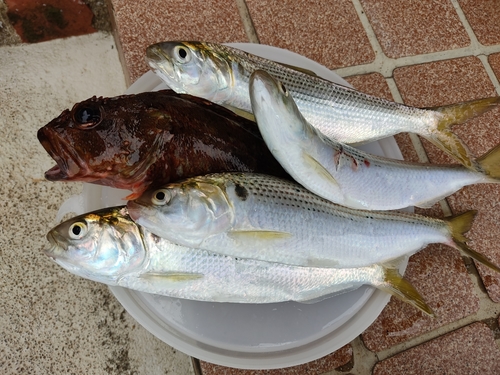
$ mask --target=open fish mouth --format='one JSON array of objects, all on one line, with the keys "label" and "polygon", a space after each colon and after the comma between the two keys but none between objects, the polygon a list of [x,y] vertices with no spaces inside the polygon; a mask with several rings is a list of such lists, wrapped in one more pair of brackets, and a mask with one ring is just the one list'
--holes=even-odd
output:
[{"label": "open fish mouth", "polygon": [[75,152],[73,148],[60,138],[56,133],[44,128],[40,128],[37,134],[38,140],[47,152],[55,161],[56,165],[45,172],[45,178],[50,181],[55,181],[70,180],[81,173],[86,170],[84,162]]}]

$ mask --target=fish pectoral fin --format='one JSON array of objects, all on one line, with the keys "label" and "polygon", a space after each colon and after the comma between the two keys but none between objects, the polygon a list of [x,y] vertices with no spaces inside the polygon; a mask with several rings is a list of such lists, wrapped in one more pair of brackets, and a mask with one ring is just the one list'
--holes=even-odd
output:
[{"label": "fish pectoral fin", "polygon": [[269,241],[289,238],[292,237],[292,234],[288,232],[275,231],[269,230],[235,230],[227,232],[230,238],[242,240],[264,240]]},{"label": "fish pectoral fin", "polygon": [[148,272],[140,275],[139,277],[148,280],[162,280],[174,282],[190,281],[199,279],[203,278],[204,274],[195,273],[173,272],[164,272],[166,273],[158,272]]},{"label": "fish pectoral fin", "polygon": [[301,153],[305,163],[320,176],[334,186],[336,187],[340,186],[336,180],[326,168],[318,161],[313,157],[306,152],[304,151]]}]

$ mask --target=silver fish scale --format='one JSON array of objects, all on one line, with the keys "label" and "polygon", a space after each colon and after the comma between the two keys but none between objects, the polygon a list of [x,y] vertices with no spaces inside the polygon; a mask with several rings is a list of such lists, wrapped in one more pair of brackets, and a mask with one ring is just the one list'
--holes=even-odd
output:
[{"label": "silver fish scale", "polygon": [[374,140],[402,132],[428,133],[430,126],[436,124],[436,114],[432,111],[407,106],[369,95],[347,87],[295,70],[274,62],[228,46],[206,43],[205,48],[217,55],[227,58],[232,64],[233,74],[238,75],[235,79],[237,86],[234,97],[235,103],[230,102],[234,98],[229,98],[227,104],[242,106],[242,97],[245,96],[246,106],[245,110],[252,111],[248,92],[249,77],[254,70],[262,70],[266,71],[282,82],[292,95],[304,117],[314,126],[327,136],[344,143],[356,143],[363,142],[367,139]]},{"label": "silver fish scale", "polygon": [[[405,213],[363,211],[351,209],[334,204],[317,196],[305,189],[295,184],[269,176],[250,174],[221,174],[206,176],[207,182],[211,181],[224,189],[233,211],[234,221],[230,230],[223,233],[214,233],[202,239],[198,247],[223,254],[302,266],[329,267],[360,267],[385,261],[416,252],[429,243],[451,243],[451,238],[447,224],[441,220]],[[284,233],[282,237],[266,238],[268,232]],[[246,189],[247,195],[243,197],[236,192],[237,187]],[[255,231],[263,233],[262,237],[258,235],[254,235]],[[245,237],[249,230],[253,237]]]},{"label": "silver fish scale", "polygon": [[356,269],[335,269],[296,267],[283,264],[271,263],[256,260],[231,257],[203,250],[179,246],[150,234],[143,230],[147,260],[143,267],[117,280],[120,286],[151,293],[204,301],[250,303],[269,303],[287,301],[303,301],[352,290],[364,284],[378,285],[384,282],[381,266],[375,266]]}]

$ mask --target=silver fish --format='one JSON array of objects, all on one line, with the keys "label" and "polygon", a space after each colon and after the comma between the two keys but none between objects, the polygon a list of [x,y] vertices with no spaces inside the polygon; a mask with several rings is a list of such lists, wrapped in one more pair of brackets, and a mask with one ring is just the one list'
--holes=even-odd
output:
[{"label": "silver fish", "polygon": [[251,106],[248,87],[250,76],[255,70],[264,70],[280,81],[284,83],[295,99],[298,107],[306,119],[326,136],[342,143],[354,145],[365,143],[403,132],[420,134],[468,168],[479,169],[474,156],[458,136],[451,131],[450,126],[464,122],[496,106],[500,101],[500,97],[488,98],[441,107],[425,109],[411,107],[372,96],[273,61],[227,46],[214,43],[200,42],[163,42],[147,47],[146,60],[154,71],[175,91],[202,97],[219,104],[228,105],[250,112]]},{"label": "silver fish", "polygon": [[500,145],[477,160],[483,172],[472,170],[459,165],[435,165],[412,163],[375,156],[327,138],[307,122],[300,112],[291,94],[284,86],[265,71],[255,71],[250,78],[250,94],[253,111],[261,133],[269,149],[287,172],[298,182],[309,190],[330,201],[355,209],[380,210],[402,209],[409,206],[430,207],[438,201],[467,185],[482,183],[500,183]]},{"label": "silver fish", "polygon": [[405,255],[411,255],[430,243],[443,243],[460,250],[498,271],[500,269],[484,257],[468,247],[464,235],[471,225],[476,211],[469,211],[453,218],[439,219],[406,213],[357,210],[338,205],[319,197],[297,184],[271,176],[247,173],[224,173],[191,178],[182,182],[170,184],[158,190],[149,190],[136,200],[128,202],[129,215],[138,223],[157,235],[180,245],[205,249],[226,255],[299,266],[345,268],[361,267],[387,262]]},{"label": "silver fish", "polygon": [[354,269],[334,269],[298,267],[249,259],[235,258],[197,249],[176,245],[145,230],[131,220],[125,207],[113,207],[78,216],[59,225],[50,231],[47,237],[52,246],[46,252],[54,261],[67,270],[79,276],[109,285],[124,287],[144,292],[180,298],[212,302],[265,303],[288,301],[309,302],[354,289],[364,284],[371,285],[392,294],[431,315],[432,311],[413,287],[395,269],[377,265]]}]

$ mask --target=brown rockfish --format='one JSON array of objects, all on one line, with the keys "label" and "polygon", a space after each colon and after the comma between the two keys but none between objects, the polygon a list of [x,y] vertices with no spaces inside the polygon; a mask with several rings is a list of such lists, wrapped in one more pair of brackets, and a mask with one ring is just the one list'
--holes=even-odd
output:
[{"label": "brown rockfish", "polygon": [[39,130],[37,136],[42,145],[57,164],[44,174],[49,181],[83,181],[132,191],[129,199],[136,198],[149,187],[161,186],[172,181],[209,173],[229,171],[257,172],[284,177],[288,176],[267,148],[255,123],[207,100],[167,90],[130,95],[124,95],[110,98],[94,97],[76,104]]}]

